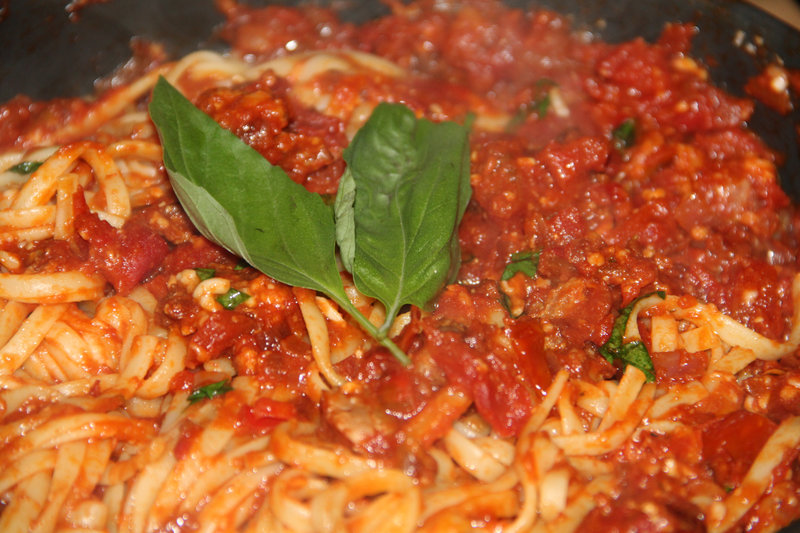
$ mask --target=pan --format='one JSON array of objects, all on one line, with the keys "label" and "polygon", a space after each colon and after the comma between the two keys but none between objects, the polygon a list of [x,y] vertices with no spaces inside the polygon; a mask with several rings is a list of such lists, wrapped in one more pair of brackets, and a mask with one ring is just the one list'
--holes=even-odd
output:
[{"label": "pan", "polygon": [[[10,0],[4,4],[0,24],[0,102],[23,92],[36,100],[90,94],[95,80],[111,72],[130,57],[130,38],[136,36],[163,43],[169,56],[177,57],[200,47],[220,50],[226,48],[215,32],[222,21],[211,0],[171,0],[167,2],[135,0],[115,0],[105,3],[90,3],[70,16],[65,0]],[[749,4],[719,0],[660,0],[656,3],[639,0],[538,0],[531,2],[508,0],[508,4],[517,7],[533,4],[569,15],[575,28],[587,30],[610,42],[622,42],[639,36],[651,41],[656,39],[667,22],[688,22],[697,25],[699,32],[693,43],[693,55],[705,62],[714,81],[732,93],[743,96],[745,83],[771,62],[779,62],[790,68],[800,68],[800,33]],[[759,102],[749,124],[784,160],[780,168],[781,185],[795,201],[800,201],[800,155],[797,126],[800,122],[800,110],[782,116]],[[372,0],[346,0],[335,2],[345,20],[359,23],[387,12],[386,6]],[[797,523],[785,531],[800,531]]]}]

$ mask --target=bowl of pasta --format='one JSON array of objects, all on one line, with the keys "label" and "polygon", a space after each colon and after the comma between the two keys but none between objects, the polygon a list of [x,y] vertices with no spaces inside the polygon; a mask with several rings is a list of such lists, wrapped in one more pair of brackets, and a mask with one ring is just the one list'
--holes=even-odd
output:
[{"label": "bowl of pasta", "polygon": [[788,531],[800,518],[800,199],[797,93],[800,88],[800,33],[747,4],[706,0],[642,2],[452,0],[297,2],[9,1],[0,10],[0,402],[0,531],[295,531],[299,532],[604,531]]}]

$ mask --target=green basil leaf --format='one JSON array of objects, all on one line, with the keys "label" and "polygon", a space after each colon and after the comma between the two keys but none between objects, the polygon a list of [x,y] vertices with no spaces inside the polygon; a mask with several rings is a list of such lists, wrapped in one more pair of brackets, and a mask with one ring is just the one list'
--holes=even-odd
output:
[{"label": "green basil leaf", "polygon": [[605,344],[598,349],[600,353],[610,364],[619,359],[625,365],[630,364],[643,371],[648,381],[655,381],[655,375],[653,363],[645,345],[640,340],[627,343],[623,343],[624,332],[631,314],[636,303],[645,298],[656,295],[663,299],[666,298],[666,293],[662,291],[656,291],[638,297],[625,307],[615,321],[609,338]]},{"label": "green basil leaf", "polygon": [[506,266],[501,276],[501,280],[510,280],[517,272],[521,272],[525,275],[532,278],[537,275],[539,259],[541,254],[540,249],[536,251],[525,251],[512,254],[511,260]]},{"label": "green basil leaf", "polygon": [[637,368],[643,372],[649,382],[655,381],[655,373],[653,363],[648,351],[644,344],[640,340],[623,344],[617,354],[617,356],[624,365],[631,365]]},{"label": "green basil leaf", "polygon": [[386,308],[387,320],[380,330],[385,333],[401,307],[406,304],[426,307],[445,283],[453,279],[460,262],[457,229],[470,196],[468,131],[454,122],[434,123],[425,119],[417,119],[411,110],[400,104],[378,104],[367,122],[357,133],[343,154],[355,184],[355,196],[352,207],[343,201],[339,220],[346,224],[349,216],[354,220],[355,233],[345,230],[339,249],[354,245],[352,272],[356,287],[365,294],[379,299]]},{"label": "green basil leaf", "polygon": [[623,337],[626,326],[634,305],[638,299],[621,310],[620,314],[616,319],[612,328],[612,331],[607,341],[599,348],[600,354],[609,362],[612,364],[623,344]]},{"label": "green basil leaf", "polygon": [[250,295],[231,287],[225,294],[218,295],[216,299],[222,306],[224,308],[228,310],[232,310],[242,303],[249,299]]},{"label": "green basil leaf", "polygon": [[229,383],[227,379],[194,389],[187,399],[192,404],[205,399],[209,399],[233,390],[232,386]]},{"label": "green basil leaf", "polygon": [[31,174],[41,166],[44,162],[36,161],[23,161],[9,168],[8,170],[15,173],[20,174]]},{"label": "green basil leaf", "polygon": [[332,209],[324,204],[320,196],[310,192],[290,179],[283,170],[270,164],[260,154],[197,108],[162,78],[156,84],[150,106],[150,113],[161,137],[165,164],[177,196],[192,221],[204,236],[226,248],[271,277],[286,284],[322,291],[338,300],[346,299],[335,259],[335,234]]},{"label": "green basil leaf", "polygon": [[353,272],[353,264],[355,256],[355,223],[354,206],[355,198],[355,181],[348,166],[341,178],[334,206],[336,226],[336,240],[339,246],[340,258],[345,269],[349,272]]},{"label": "green basil leaf", "polygon": [[216,273],[214,269],[208,268],[196,268],[194,269],[198,276],[201,281],[205,281],[214,277]]},{"label": "green basil leaf", "polygon": [[616,127],[612,132],[612,141],[616,149],[620,151],[631,147],[635,143],[636,135],[635,121],[631,118],[628,118]]}]

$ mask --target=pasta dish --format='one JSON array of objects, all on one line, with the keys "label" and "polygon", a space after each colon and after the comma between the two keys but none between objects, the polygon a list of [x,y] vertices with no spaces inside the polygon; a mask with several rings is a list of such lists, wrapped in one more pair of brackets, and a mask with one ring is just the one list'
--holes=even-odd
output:
[{"label": "pasta dish", "polygon": [[550,11],[513,9],[493,0],[389,2],[391,13],[358,26],[342,21],[328,8],[251,7],[218,0],[230,53],[203,50],[169,61],[156,43],[138,43],[135,56],[91,97],[34,102],[22,94],[0,106],[0,532],[284,531],[288,532],[775,531],[800,518],[800,262],[800,213],[777,183],[779,156],[746,127],[755,103],[714,86],[703,63],[690,55],[692,25],[667,24],[659,40],[609,44],[571,28],[566,18]]}]

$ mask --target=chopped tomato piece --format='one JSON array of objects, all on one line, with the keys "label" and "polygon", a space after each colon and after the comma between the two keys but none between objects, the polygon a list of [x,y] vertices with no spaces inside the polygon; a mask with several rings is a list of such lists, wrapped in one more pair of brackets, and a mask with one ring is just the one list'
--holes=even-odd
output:
[{"label": "chopped tomato piece", "polygon": [[103,275],[114,287],[119,294],[126,294],[145,278],[149,272],[156,268],[169,251],[166,241],[146,225],[140,224],[127,225],[118,230],[89,210],[82,193],[74,194],[75,228],[77,234],[90,244],[88,268]]}]

